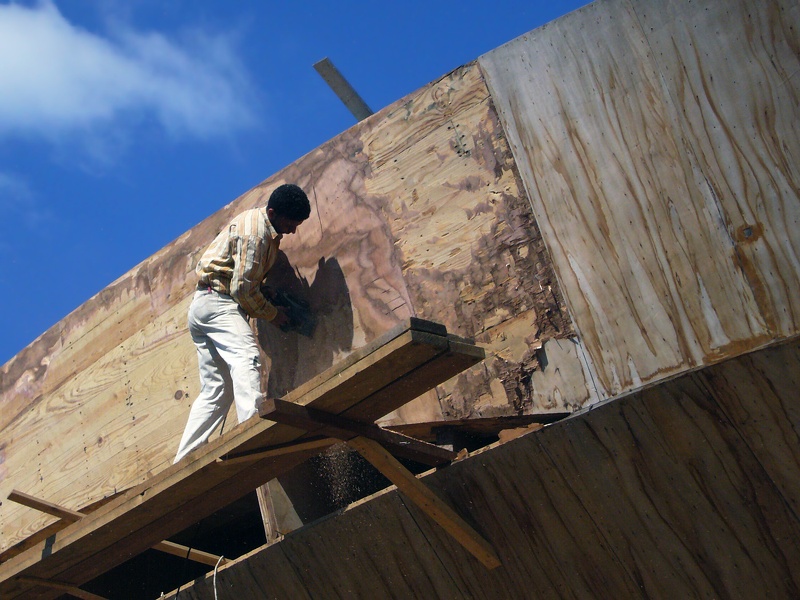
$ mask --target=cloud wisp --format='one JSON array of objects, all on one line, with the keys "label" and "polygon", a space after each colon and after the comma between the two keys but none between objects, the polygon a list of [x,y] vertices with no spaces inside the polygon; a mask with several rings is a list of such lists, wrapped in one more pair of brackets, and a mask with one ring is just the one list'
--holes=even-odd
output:
[{"label": "cloud wisp", "polygon": [[255,124],[255,118],[247,100],[251,95],[247,75],[228,38],[195,32],[190,38],[174,39],[160,33],[125,30],[115,31],[111,37],[104,37],[76,26],[67,21],[52,2],[44,2],[33,7],[11,4],[0,5],[0,138],[15,137],[37,138],[55,142],[78,135],[100,135],[103,130],[127,131],[133,123],[156,122],[174,138],[208,139],[229,134]]}]

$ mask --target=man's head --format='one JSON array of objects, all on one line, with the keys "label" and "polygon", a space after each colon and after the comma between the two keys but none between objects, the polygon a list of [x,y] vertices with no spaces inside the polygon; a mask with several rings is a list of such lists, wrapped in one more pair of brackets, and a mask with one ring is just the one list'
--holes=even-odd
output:
[{"label": "man's head", "polygon": [[292,184],[283,184],[273,191],[267,203],[267,216],[278,234],[290,234],[295,233],[297,227],[310,216],[310,203],[306,194],[299,186]]}]

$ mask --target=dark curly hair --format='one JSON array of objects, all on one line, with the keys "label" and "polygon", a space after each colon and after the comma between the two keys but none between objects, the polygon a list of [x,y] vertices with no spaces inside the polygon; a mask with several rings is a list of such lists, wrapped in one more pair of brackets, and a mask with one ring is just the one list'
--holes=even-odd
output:
[{"label": "dark curly hair", "polygon": [[270,196],[267,205],[267,209],[272,208],[277,215],[296,221],[304,221],[310,216],[310,202],[305,192],[298,186],[294,184],[283,184],[276,188]]}]

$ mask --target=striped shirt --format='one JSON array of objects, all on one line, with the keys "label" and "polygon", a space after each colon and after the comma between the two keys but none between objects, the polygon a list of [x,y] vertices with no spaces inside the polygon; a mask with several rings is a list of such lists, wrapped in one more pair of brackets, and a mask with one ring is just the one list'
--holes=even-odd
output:
[{"label": "striped shirt", "polygon": [[200,283],[222,294],[228,294],[241,306],[250,317],[272,320],[277,315],[277,310],[262,293],[260,288],[267,273],[274,264],[278,256],[279,244],[282,236],[276,232],[269,220],[265,208],[258,208],[245,211],[233,219],[225,230],[220,233],[203,254],[196,268]]}]

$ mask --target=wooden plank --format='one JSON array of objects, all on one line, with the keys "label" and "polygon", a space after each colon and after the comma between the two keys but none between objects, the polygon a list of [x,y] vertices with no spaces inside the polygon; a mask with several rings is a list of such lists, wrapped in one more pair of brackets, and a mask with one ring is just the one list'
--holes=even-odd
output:
[{"label": "wooden plank", "polygon": [[484,359],[485,353],[482,347],[474,345],[448,334],[446,350],[433,361],[426,362],[394,381],[392,387],[379,390],[360,402],[340,413],[342,416],[355,420],[373,422],[396,408],[397,403],[393,396],[398,393],[408,398],[416,398],[432,387],[431,382],[443,383]]},{"label": "wooden plank", "polygon": [[9,500],[59,518],[69,523],[78,521],[86,515],[80,512],[71,510],[53,503],[45,501],[24,493],[14,489],[8,496]]},{"label": "wooden plank", "polygon": [[498,568],[501,564],[493,548],[450,507],[434,494],[377,442],[360,436],[346,442],[361,454],[424,512],[451,535],[488,569]]},{"label": "wooden plank", "polygon": [[[0,590],[10,598],[17,597],[27,589],[13,578],[18,575],[27,574],[77,583],[89,579],[121,561],[126,556],[139,552],[248,492],[305,459],[308,455],[299,454],[263,459],[254,463],[228,465],[216,463],[216,458],[226,454],[288,442],[303,435],[301,430],[257,419],[253,419],[239,425],[223,436],[97,511],[63,530],[51,545],[40,544],[0,565]],[[449,348],[448,338],[408,329],[392,340],[372,349],[360,362],[342,369],[331,369],[327,375],[336,383],[322,382],[296,401],[304,405],[331,407],[344,411],[377,391],[391,392],[391,375],[374,373],[378,370],[396,374],[397,365],[412,371],[417,365],[409,358],[415,355],[420,363],[433,360]],[[394,395],[396,406],[410,400],[407,389],[401,386]],[[436,385],[436,380],[430,380],[428,385]]]},{"label": "wooden plank", "polygon": [[481,418],[438,421],[400,425],[393,425],[388,428],[405,435],[432,443],[436,442],[438,434],[453,431],[468,435],[489,437],[498,435],[503,430],[515,428],[522,428],[537,424],[551,424],[567,417],[572,413],[542,413],[544,414],[525,415],[514,417]]},{"label": "wooden plank", "polygon": [[457,453],[421,441],[402,434],[383,429],[375,425],[358,422],[312,408],[302,406],[278,399],[267,399],[260,407],[259,413],[261,417],[303,429],[312,434],[331,436],[346,441],[362,435],[381,444],[394,455],[409,459],[432,466],[442,465],[455,460]]},{"label": "wooden plank", "polygon": [[226,564],[227,560],[223,557],[165,540],[151,547],[156,550],[182,558],[214,567]]},{"label": "wooden plank", "polygon": [[324,449],[341,442],[339,438],[323,437],[299,441],[294,441],[286,444],[259,449],[255,449],[244,452],[239,452],[231,453],[217,459],[218,463],[232,464],[253,462],[266,458],[299,453],[304,453],[309,450],[316,449]]},{"label": "wooden plank", "polygon": [[[43,541],[65,528],[70,523],[60,519],[35,532],[27,538],[4,551],[0,556],[0,563],[4,562],[13,556],[15,556]],[[86,514],[90,513],[111,501],[123,492],[119,493],[90,504],[82,508],[79,512]]]}]

